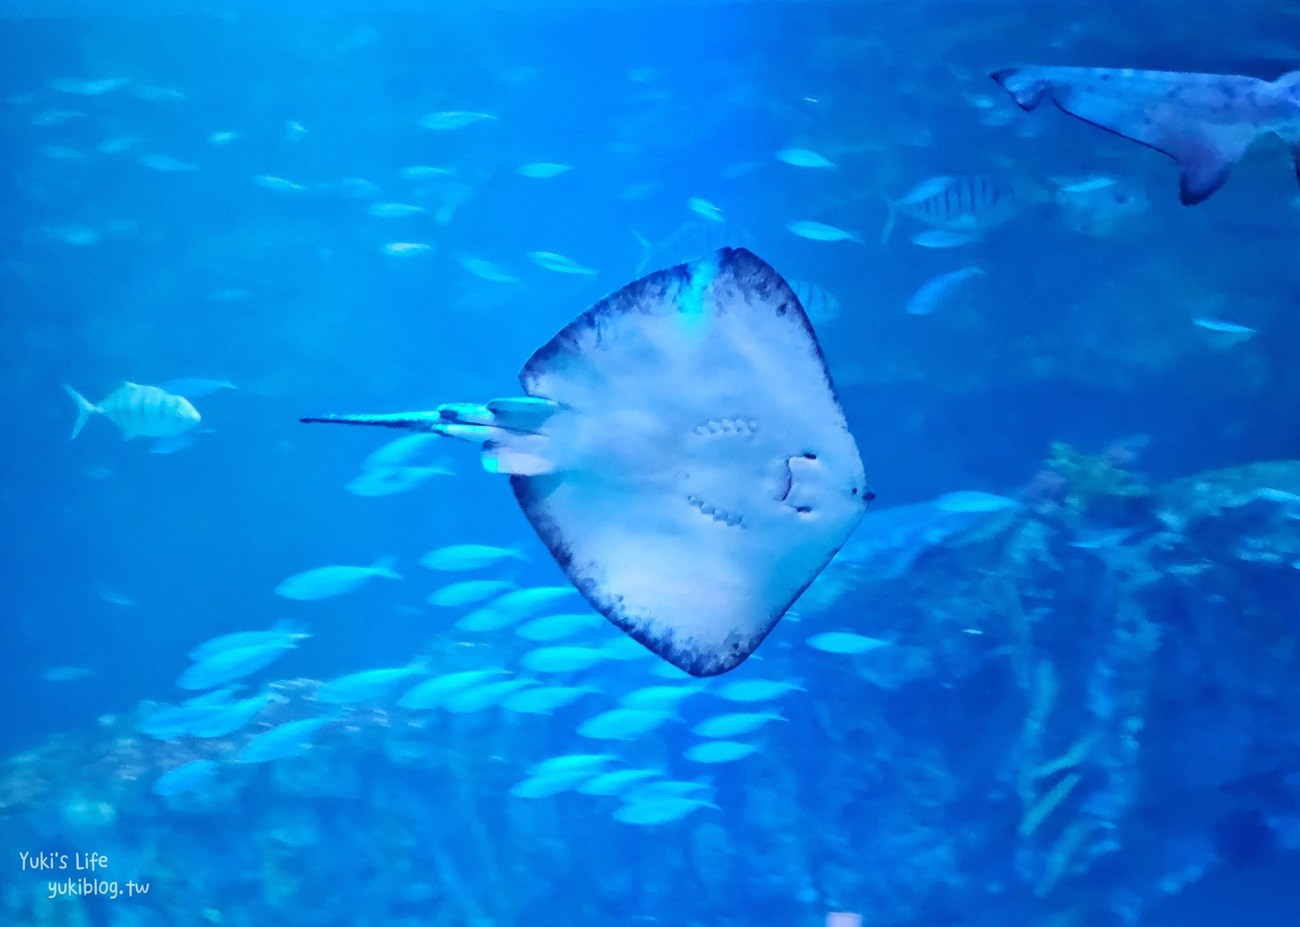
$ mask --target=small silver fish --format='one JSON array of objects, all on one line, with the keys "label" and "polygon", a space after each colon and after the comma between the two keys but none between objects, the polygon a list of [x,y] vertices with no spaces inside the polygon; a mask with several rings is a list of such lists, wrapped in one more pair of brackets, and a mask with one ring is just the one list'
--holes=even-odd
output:
[{"label": "small silver fish", "polygon": [[383,218],[404,218],[425,213],[427,211],[422,207],[406,203],[387,202],[371,204],[366,211],[372,216]]},{"label": "small silver fish", "polygon": [[587,720],[578,727],[577,733],[582,736],[598,740],[631,740],[660,726],[674,716],[671,711],[621,707],[606,711]]},{"label": "small silver fish", "polygon": [[787,148],[776,152],[776,158],[784,163],[798,167],[820,169],[833,169],[837,166],[824,156],[812,150],[801,148]]},{"label": "small silver fish", "polygon": [[386,557],[369,566],[332,565],[309,570],[287,578],[276,587],[275,592],[282,597],[300,601],[313,601],[337,596],[353,592],[375,576],[398,581],[402,577],[394,571],[395,560]]},{"label": "small silver fish", "polygon": [[823,652],[840,655],[860,655],[888,645],[886,641],[847,631],[829,631],[814,635],[805,641],[807,645]]},{"label": "small silver fish", "polygon": [[516,628],[515,633],[526,640],[537,642],[555,641],[570,637],[582,631],[602,626],[603,618],[595,613],[585,613],[568,613],[549,615],[535,618]]},{"label": "small silver fish", "polygon": [[177,680],[178,687],[190,690],[201,690],[223,685],[246,677],[272,664],[290,650],[297,647],[297,639],[291,637],[271,638],[267,637],[261,644],[251,644],[226,650],[220,650],[190,665]]},{"label": "small silver fish", "polygon": [[251,646],[279,646],[284,647],[295,646],[297,641],[310,638],[311,634],[297,624],[281,620],[267,630],[234,632],[209,639],[194,647],[188,655],[192,661],[201,661],[223,652]]},{"label": "small silver fish", "polygon": [[1103,236],[1113,233],[1124,223],[1148,210],[1150,203],[1144,191],[1134,185],[1106,176],[1093,176],[1079,180],[1070,180],[1060,183],[1055,193],[1055,202],[1066,225],[1075,231],[1094,236]]},{"label": "small silver fish", "polygon": [[464,254],[457,254],[456,260],[464,270],[473,275],[489,282],[500,283],[520,283],[519,279],[509,274],[490,261]]},{"label": "small silver fish", "polygon": [[444,177],[453,176],[456,172],[456,168],[428,165],[409,165],[399,170],[399,175],[405,179],[412,180],[425,180],[437,177]]},{"label": "small silver fish", "polygon": [[960,247],[980,241],[982,237],[978,232],[964,232],[945,229],[927,229],[912,236],[909,241],[918,246],[933,249],[947,249]]},{"label": "small silver fish", "polygon": [[597,271],[592,268],[579,264],[566,256],[552,252],[528,251],[528,257],[539,266],[545,269],[560,273],[591,276],[596,275]]},{"label": "small silver fish", "polygon": [[608,654],[599,648],[580,646],[548,646],[534,649],[525,654],[521,659],[520,664],[533,672],[546,673],[570,673],[584,671],[609,659]]},{"label": "small silver fish", "polygon": [[1249,335],[1254,334],[1255,330],[1247,326],[1219,319],[1199,318],[1192,323],[1199,327],[1212,332],[1241,335]]},{"label": "small silver fish", "polygon": [[394,688],[411,677],[427,674],[427,663],[422,659],[418,659],[405,667],[364,670],[339,677],[324,683],[317,689],[314,696],[316,701],[327,704],[346,705],[369,701],[384,697]]},{"label": "small silver fish", "polygon": [[714,692],[718,696],[729,701],[747,703],[773,700],[793,691],[806,691],[798,679],[743,679],[723,684]]},{"label": "small silver fish", "polygon": [[1225,348],[1230,348],[1249,340],[1257,333],[1254,328],[1238,323],[1220,319],[1202,317],[1194,320],[1193,325],[1210,333],[1216,345]]},{"label": "small silver fish", "polygon": [[258,763],[304,753],[311,746],[314,735],[331,722],[333,718],[309,718],[284,723],[259,734],[246,743],[238,756],[239,763]]},{"label": "small silver fish", "polygon": [[437,475],[450,475],[451,470],[441,466],[397,466],[391,467],[369,469],[348,482],[344,487],[348,492],[365,497],[380,497],[405,492],[418,487]]},{"label": "small silver fish", "polygon": [[[734,762],[754,754],[759,749],[756,745],[726,740],[712,740],[697,744],[683,752],[684,757],[695,762],[713,764]],[[683,802],[696,806],[703,804],[698,800],[689,799],[672,799],[664,801]]]},{"label": "small silver fish", "polygon": [[443,111],[426,115],[420,119],[420,125],[424,128],[433,130],[444,131],[462,128],[482,121],[496,121],[499,117],[487,113],[464,111]]},{"label": "small silver fish", "polygon": [[259,175],[254,178],[255,183],[264,188],[275,192],[292,193],[302,192],[306,189],[301,185],[283,178],[270,175]]},{"label": "small silver fish", "polygon": [[202,418],[186,397],[169,393],[160,387],[125,382],[97,405],[92,403],[70,386],[63,386],[77,406],[78,415],[70,437],[76,438],[92,414],[102,414],[121,429],[126,440],[137,436],[167,438],[182,434],[196,427]]},{"label": "small silver fish", "polygon": [[216,762],[205,759],[191,761],[167,771],[156,780],[152,790],[155,795],[166,798],[190,792],[200,792],[212,782],[218,769]]},{"label": "small silver fish", "polygon": [[750,733],[773,721],[786,719],[776,712],[751,713],[730,713],[709,717],[694,726],[691,731],[698,736],[717,739],[726,739]]},{"label": "small silver fish", "polygon": [[572,170],[572,165],[560,163],[546,162],[533,162],[520,167],[518,171],[520,175],[533,179],[549,179]]},{"label": "small silver fish", "polygon": [[427,568],[440,571],[468,571],[497,566],[512,560],[526,562],[529,557],[519,548],[477,544],[458,544],[438,548],[430,551],[421,558],[420,563]]},{"label": "small silver fish", "polygon": [[137,84],[132,87],[132,92],[137,98],[150,102],[164,102],[185,100],[185,96],[183,92],[170,88],[144,84]]},{"label": "small silver fish", "polygon": [[413,433],[387,442],[367,456],[362,463],[363,468],[368,470],[407,466],[417,466],[422,465],[423,452],[431,450],[436,444],[439,438],[427,433]]},{"label": "small silver fish", "polygon": [[139,163],[148,168],[163,173],[178,173],[193,172],[199,170],[197,165],[177,159],[168,155],[158,154],[147,154],[139,157]]},{"label": "small silver fish", "polygon": [[113,136],[105,139],[95,146],[98,153],[109,155],[122,153],[134,147],[142,140],[138,137],[130,136]]},{"label": "small silver fish", "polygon": [[50,85],[53,90],[70,95],[93,96],[99,96],[112,92],[125,86],[130,83],[130,79],[125,77],[116,77],[97,80],[87,80],[71,78],[63,78],[52,81]]},{"label": "small silver fish", "polygon": [[504,580],[466,580],[445,585],[429,595],[426,600],[429,604],[439,607],[459,607],[478,604],[499,595],[513,587],[511,582]]},{"label": "small silver fish", "polygon": [[688,209],[707,220],[713,222],[721,223],[725,221],[721,208],[706,199],[699,197],[690,197],[688,201]]},{"label": "small silver fish", "polygon": [[410,257],[430,254],[433,250],[433,246],[426,243],[425,242],[390,242],[383,245],[381,249],[385,254],[396,257]]},{"label": "small silver fish", "polygon": [[975,276],[986,273],[980,268],[973,265],[942,274],[930,280],[917,291],[909,301],[906,308],[907,313],[913,315],[928,315],[945,303],[961,284]]},{"label": "small silver fish", "polygon": [[844,230],[822,222],[806,220],[798,220],[788,224],[787,228],[793,234],[813,241],[830,242],[837,242],[850,241],[858,243],[863,243],[861,236],[856,233]]}]

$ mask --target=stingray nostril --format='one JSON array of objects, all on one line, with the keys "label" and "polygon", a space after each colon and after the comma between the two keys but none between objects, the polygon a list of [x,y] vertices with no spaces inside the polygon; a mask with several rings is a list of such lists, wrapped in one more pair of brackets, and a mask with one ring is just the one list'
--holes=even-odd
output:
[{"label": "stingray nostril", "polygon": [[816,454],[811,452],[805,452],[802,456],[806,459],[812,460],[816,460],[818,459]]}]

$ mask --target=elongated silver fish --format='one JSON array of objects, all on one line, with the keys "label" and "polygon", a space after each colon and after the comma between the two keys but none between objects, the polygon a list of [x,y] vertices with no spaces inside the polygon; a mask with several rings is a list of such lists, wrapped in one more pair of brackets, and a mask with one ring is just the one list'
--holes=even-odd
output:
[{"label": "elongated silver fish", "polygon": [[933,278],[923,285],[910,299],[906,308],[907,313],[913,315],[928,315],[945,303],[960,286],[973,277],[984,274],[982,268],[973,265],[945,273]]},{"label": "elongated silver fish", "polygon": [[66,383],[65,389],[77,405],[78,415],[70,437],[76,438],[92,414],[102,414],[121,429],[126,440],[139,436],[162,438],[174,437],[193,429],[201,420],[200,414],[185,397],[170,393],[160,387],[125,382],[98,404],[92,403]]}]

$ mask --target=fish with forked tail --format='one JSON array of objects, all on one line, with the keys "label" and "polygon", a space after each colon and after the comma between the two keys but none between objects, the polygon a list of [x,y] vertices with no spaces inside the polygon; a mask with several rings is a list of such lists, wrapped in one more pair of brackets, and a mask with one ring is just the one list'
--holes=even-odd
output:
[{"label": "fish with forked tail", "polygon": [[885,198],[889,213],[881,235],[882,243],[888,241],[899,214],[930,226],[930,230],[912,237],[912,242],[923,247],[953,247],[979,240],[986,232],[1015,218],[1028,208],[1046,200],[1048,195],[1039,185],[1023,178],[1014,179],[982,174],[932,177],[919,183],[899,199]]},{"label": "fish with forked tail", "polygon": [[1162,152],[1174,159],[1181,169],[1180,198],[1184,205],[1197,205],[1223,186],[1232,167],[1255,141],[1266,134],[1278,135],[1291,148],[1300,180],[1300,71],[1293,71],[1271,82],[1248,76],[1078,67],[1029,66],[1000,70],[990,75],[1025,110],[1032,110],[1047,100],[1072,116]]},{"label": "fish with forked tail", "polygon": [[125,382],[98,404],[92,403],[66,383],[65,389],[77,405],[78,415],[70,437],[76,439],[92,414],[102,414],[120,428],[125,439],[141,436],[155,438],[174,438],[197,427],[202,417],[186,397],[171,393],[160,387]]}]

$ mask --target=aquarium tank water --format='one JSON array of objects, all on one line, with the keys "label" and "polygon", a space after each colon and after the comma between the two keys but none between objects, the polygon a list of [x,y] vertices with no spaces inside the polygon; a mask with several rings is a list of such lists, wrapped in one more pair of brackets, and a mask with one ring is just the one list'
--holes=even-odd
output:
[{"label": "aquarium tank water", "polygon": [[49,927],[1297,927],[1300,917],[1300,5],[1041,0],[0,0],[0,654],[0,926]]}]

